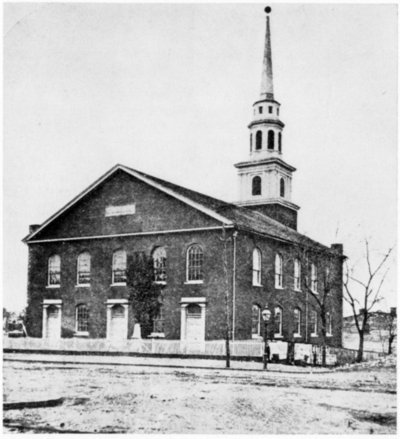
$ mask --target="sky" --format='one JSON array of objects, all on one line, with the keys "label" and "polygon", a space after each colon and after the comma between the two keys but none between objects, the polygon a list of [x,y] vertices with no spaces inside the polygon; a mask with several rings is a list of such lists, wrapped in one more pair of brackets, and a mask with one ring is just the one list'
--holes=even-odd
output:
[{"label": "sky", "polygon": [[[28,224],[40,224],[114,165],[120,163],[227,201],[238,200],[238,180],[233,164],[247,159],[252,104],[259,98],[265,24],[264,4],[184,4],[6,3],[4,7],[3,39],[4,129],[3,177],[3,306],[16,312],[26,305],[28,249],[21,241],[28,232]],[[327,245],[341,241],[357,277],[365,279],[364,239],[369,239],[373,264],[397,241],[397,6],[378,4],[280,4],[272,4],[271,25],[275,98],[281,103],[280,118],[286,125],[283,132],[283,159],[297,168],[293,178],[292,201],[299,205],[299,231]],[[383,290],[385,299],[379,306],[381,310],[396,305],[396,267],[393,254]]]}]

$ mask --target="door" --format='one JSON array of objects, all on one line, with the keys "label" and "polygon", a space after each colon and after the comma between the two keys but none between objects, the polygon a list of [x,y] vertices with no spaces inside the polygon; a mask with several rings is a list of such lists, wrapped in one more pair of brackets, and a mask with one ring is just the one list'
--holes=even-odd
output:
[{"label": "door", "polygon": [[111,307],[111,317],[110,334],[110,338],[114,340],[121,340],[127,338],[126,311],[123,305],[118,304]]},{"label": "door", "polygon": [[46,338],[55,339],[60,338],[60,334],[61,330],[60,325],[60,309],[54,305],[50,305],[52,306],[47,307],[46,332]]},{"label": "door", "polygon": [[199,305],[195,304],[191,304],[187,307],[186,322],[186,342],[200,342],[204,341],[203,318],[202,309]]}]

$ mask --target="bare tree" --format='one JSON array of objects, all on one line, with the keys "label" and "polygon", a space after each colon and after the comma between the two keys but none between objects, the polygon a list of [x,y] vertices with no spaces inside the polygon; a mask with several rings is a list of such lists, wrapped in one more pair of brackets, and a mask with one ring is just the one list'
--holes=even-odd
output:
[{"label": "bare tree", "polygon": [[380,327],[384,344],[387,342],[387,353],[389,356],[392,352],[393,342],[397,335],[397,315],[396,308],[391,308],[390,313],[383,313],[382,320]]},{"label": "bare tree", "polygon": [[392,308],[389,316],[388,329],[389,336],[388,343],[388,355],[392,354],[392,346],[393,342],[397,335],[397,315],[396,308]]},{"label": "bare tree", "polygon": [[[330,332],[331,320],[332,297],[334,293],[335,279],[336,270],[335,269],[335,260],[337,260],[337,255],[333,255],[330,251],[323,249],[303,247],[298,256],[301,262],[302,269],[304,273],[302,276],[302,288],[305,293],[305,300],[316,312],[321,324],[320,329],[322,352],[322,366],[326,366],[327,337]],[[311,267],[314,265],[316,271]]]},{"label": "bare tree", "polygon": [[[363,358],[364,344],[364,337],[372,308],[382,300],[381,292],[382,286],[389,270],[386,266],[389,257],[394,247],[389,249],[374,267],[371,261],[371,254],[367,238],[365,241],[365,263],[368,270],[364,281],[359,278],[354,276],[354,269],[347,268],[344,277],[344,291],[345,289],[344,299],[351,305],[355,323],[359,336],[359,345],[357,357],[357,362],[361,362]],[[356,294],[350,285],[350,281],[361,286],[362,292],[360,300],[357,298]]]}]

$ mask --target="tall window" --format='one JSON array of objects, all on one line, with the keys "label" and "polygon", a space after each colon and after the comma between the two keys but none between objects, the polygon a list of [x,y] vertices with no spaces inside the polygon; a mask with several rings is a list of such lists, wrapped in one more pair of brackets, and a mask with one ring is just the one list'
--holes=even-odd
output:
[{"label": "tall window", "polygon": [[274,311],[275,314],[274,318],[275,328],[275,336],[282,336],[282,308],[280,307],[276,307]]},{"label": "tall window", "polygon": [[311,335],[313,336],[317,336],[318,332],[318,315],[316,310],[312,310],[311,313],[311,322],[310,320],[311,328]]},{"label": "tall window", "polygon": [[112,284],[126,284],[127,259],[126,250],[118,250],[113,253],[112,270]]},{"label": "tall window", "polygon": [[294,262],[294,288],[296,291],[300,291],[301,289],[301,268],[300,261],[299,259],[295,259]]},{"label": "tall window", "polygon": [[162,282],[162,283],[166,282],[166,251],[164,247],[157,247],[153,252],[152,256],[153,260],[154,278],[155,282]]},{"label": "tall window", "polygon": [[261,253],[259,249],[258,248],[254,248],[253,253],[253,285],[258,286],[262,285],[261,284]]},{"label": "tall window", "polygon": [[261,309],[259,305],[253,304],[252,307],[252,336],[259,336],[261,333]]},{"label": "tall window", "polygon": [[190,246],[187,252],[187,281],[203,281],[203,252],[200,246],[196,244]]},{"label": "tall window", "polygon": [[262,148],[262,130],[261,132],[260,130],[256,132],[256,145],[255,149],[257,150],[261,150]]},{"label": "tall window", "polygon": [[298,335],[297,336],[301,335],[301,313],[300,309],[296,308],[295,307],[293,317],[294,315],[294,335]]},{"label": "tall window", "polygon": [[252,134],[250,134],[250,152],[252,152]]},{"label": "tall window", "polygon": [[261,177],[257,176],[255,176],[252,180],[252,195],[261,195]]},{"label": "tall window", "polygon": [[282,134],[283,133],[279,132],[278,137],[278,150],[281,154],[282,150]]},{"label": "tall window", "polygon": [[283,262],[282,257],[280,254],[276,254],[275,259],[275,287],[278,288],[282,288],[283,284]]},{"label": "tall window", "polygon": [[48,285],[51,286],[59,286],[60,284],[60,278],[61,260],[59,255],[53,255],[49,257],[48,262]]},{"label": "tall window", "polygon": [[332,336],[332,320],[330,312],[326,313],[326,334],[330,336],[331,334]]},{"label": "tall window", "polygon": [[318,286],[317,273],[317,268],[315,264],[313,262],[311,265],[311,290],[316,293],[317,293]]},{"label": "tall window", "polygon": [[274,132],[273,130],[269,130],[268,133],[268,150],[274,150]]},{"label": "tall window", "polygon": [[88,328],[89,314],[87,306],[83,304],[81,304],[76,307],[76,332],[81,333],[86,333],[88,332]]},{"label": "tall window", "polygon": [[285,196],[285,182],[283,178],[281,178],[280,181],[280,196],[283,197]]},{"label": "tall window", "polygon": [[89,285],[91,281],[91,258],[89,253],[87,252],[83,252],[78,256],[77,263],[77,284],[80,285]]}]

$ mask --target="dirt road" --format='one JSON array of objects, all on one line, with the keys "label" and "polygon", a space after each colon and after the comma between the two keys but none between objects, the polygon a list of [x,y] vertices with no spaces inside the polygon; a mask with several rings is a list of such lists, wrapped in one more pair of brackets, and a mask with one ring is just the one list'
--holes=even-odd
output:
[{"label": "dirt road", "polygon": [[337,434],[366,433],[393,434],[396,430],[396,373],[394,368],[359,371],[302,374],[275,372],[180,369],[160,367],[78,364],[52,364],[5,361],[3,365],[4,393],[6,402],[65,397],[64,404],[56,407],[4,411],[4,432],[86,432],[99,433],[114,432],[127,433],[245,433],[266,434],[277,433],[328,433]]}]

